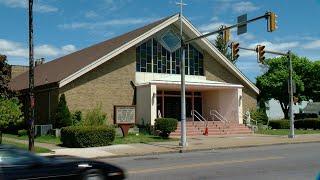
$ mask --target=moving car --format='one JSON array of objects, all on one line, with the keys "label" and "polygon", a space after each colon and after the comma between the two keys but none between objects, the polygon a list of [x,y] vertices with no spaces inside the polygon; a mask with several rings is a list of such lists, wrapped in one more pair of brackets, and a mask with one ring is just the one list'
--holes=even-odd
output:
[{"label": "moving car", "polygon": [[125,178],[124,171],[120,168],[113,165],[97,161],[72,157],[60,156],[45,157],[39,156],[29,152],[9,146],[4,145],[0,145],[0,179],[9,179],[7,180],[16,179],[83,179],[107,179],[118,180]]}]

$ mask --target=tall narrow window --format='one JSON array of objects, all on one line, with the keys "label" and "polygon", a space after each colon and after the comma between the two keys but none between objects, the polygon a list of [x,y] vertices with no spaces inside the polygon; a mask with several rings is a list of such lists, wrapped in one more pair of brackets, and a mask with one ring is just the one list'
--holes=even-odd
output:
[{"label": "tall narrow window", "polygon": [[[181,62],[181,53],[180,48],[171,53],[158,41],[154,38],[153,38],[140,45],[136,47],[136,71],[139,72],[168,73],[166,74],[181,74],[180,68]],[[190,75],[204,75],[204,71],[203,62],[204,58],[203,54],[196,49],[193,45],[189,44],[185,52],[185,74]]]}]

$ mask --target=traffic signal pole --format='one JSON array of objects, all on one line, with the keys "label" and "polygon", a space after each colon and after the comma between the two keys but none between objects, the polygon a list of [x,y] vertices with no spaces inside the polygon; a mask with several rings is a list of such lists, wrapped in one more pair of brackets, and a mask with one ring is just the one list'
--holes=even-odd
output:
[{"label": "traffic signal pole", "polygon": [[[295,138],[294,121],[293,106],[294,102],[293,99],[293,75],[292,58],[292,54],[290,50],[286,53],[274,51],[266,50],[263,51],[266,53],[277,55],[286,56],[288,60],[289,78],[289,89],[288,87],[289,93],[289,109],[290,127],[290,132],[288,136],[288,138]],[[256,52],[256,48],[251,48],[239,47],[239,49],[247,50]]]},{"label": "traffic signal pole", "polygon": [[239,26],[245,25],[251,23],[260,19],[268,18],[269,17],[271,13],[269,12],[265,13],[264,15],[260,16],[257,17],[240,23],[238,23],[234,25],[227,27],[222,28],[218,30],[211,32],[208,33],[194,38],[192,38],[183,42],[186,44],[187,44],[193,41],[200,39],[216,34],[235,28]]}]

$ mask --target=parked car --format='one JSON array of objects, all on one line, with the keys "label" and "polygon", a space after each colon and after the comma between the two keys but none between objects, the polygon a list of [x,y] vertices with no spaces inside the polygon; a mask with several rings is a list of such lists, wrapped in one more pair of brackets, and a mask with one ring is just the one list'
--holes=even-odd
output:
[{"label": "parked car", "polygon": [[124,179],[125,177],[124,171],[120,168],[110,164],[97,161],[73,157],[60,156],[44,157],[36,155],[27,151],[26,151],[12,147],[13,146],[0,145],[0,179],[44,179],[108,179],[117,180]]}]

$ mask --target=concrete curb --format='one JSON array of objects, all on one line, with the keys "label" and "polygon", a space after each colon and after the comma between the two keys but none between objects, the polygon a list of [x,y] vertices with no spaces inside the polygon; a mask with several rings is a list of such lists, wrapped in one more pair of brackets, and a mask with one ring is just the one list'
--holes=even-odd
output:
[{"label": "concrete curb", "polygon": [[185,153],[196,152],[214,150],[232,149],[245,148],[256,147],[260,147],[276,145],[298,144],[311,143],[320,143],[320,139],[316,141],[297,142],[283,142],[268,144],[251,145],[235,146],[226,147],[208,148],[192,149],[180,150],[182,149],[176,150],[171,150],[160,152],[144,153],[140,153],[142,154],[137,153],[122,155],[104,156],[99,156],[91,159],[93,159],[98,160],[102,158],[107,159],[117,158],[126,157],[135,157],[153,155],[157,155],[175,153]]}]

